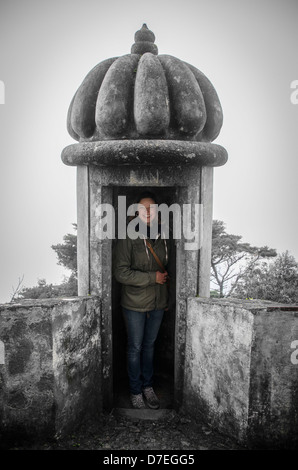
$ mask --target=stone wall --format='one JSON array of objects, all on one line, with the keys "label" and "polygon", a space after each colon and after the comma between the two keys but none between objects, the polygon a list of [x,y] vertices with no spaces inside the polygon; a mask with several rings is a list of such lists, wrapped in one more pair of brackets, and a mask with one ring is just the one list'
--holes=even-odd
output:
[{"label": "stone wall", "polygon": [[[298,445],[298,308],[278,306],[267,302],[198,298],[188,298],[187,314],[185,320],[186,330],[185,359],[181,373],[184,380],[180,385],[183,392],[181,412],[189,413],[193,418],[207,422],[217,430],[253,447],[273,447],[292,448]],[[104,381],[108,370],[113,368],[106,361],[105,336],[113,334],[105,329],[105,320],[100,297],[88,296],[68,299],[48,299],[0,305],[0,443],[10,438],[47,438],[72,432],[86,420],[98,416],[106,405]]]},{"label": "stone wall", "polygon": [[298,366],[293,359],[293,342],[298,339],[298,308],[284,307],[261,301],[242,301],[236,300],[191,298],[188,302],[188,310],[186,344],[186,355],[184,381],[184,410],[204,420],[217,429],[253,447],[261,446],[291,448],[298,444]]},{"label": "stone wall", "polygon": [[59,435],[74,429],[85,419],[101,411],[101,394],[97,392],[101,387],[101,339],[100,335],[101,303],[99,297],[77,297],[69,299],[50,299],[23,301],[19,303],[0,305],[0,343],[4,353],[0,362],[0,437],[2,441],[12,437],[26,438]]}]

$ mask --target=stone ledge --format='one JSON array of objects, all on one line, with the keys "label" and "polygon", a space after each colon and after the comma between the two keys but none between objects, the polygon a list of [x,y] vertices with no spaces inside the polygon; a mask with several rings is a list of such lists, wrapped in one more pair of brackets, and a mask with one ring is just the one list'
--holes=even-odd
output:
[{"label": "stone ledge", "polygon": [[84,142],[67,146],[62,152],[61,156],[63,163],[70,166],[83,165],[115,166],[132,165],[175,166],[179,164],[183,165],[208,166],[214,167],[223,165],[227,162],[228,156],[227,152],[222,146],[215,144],[202,142],[171,140],[112,140],[109,141]]},{"label": "stone ledge", "polygon": [[257,310],[265,310],[269,311],[273,310],[290,311],[298,311],[298,305],[294,305],[282,303],[274,302],[266,300],[258,299],[248,299],[226,298],[209,298],[197,297],[189,299],[192,301],[196,301],[200,303],[205,303],[219,305],[228,306],[241,307],[250,310],[252,313]]},{"label": "stone ledge", "polygon": [[98,298],[98,296],[92,295],[86,296],[62,297],[58,297],[39,299],[24,299],[19,301],[4,303],[0,304],[0,311],[8,309],[9,310],[14,310],[20,308],[42,307],[47,308],[51,308],[54,306],[61,304],[65,304],[71,302],[80,302],[83,300],[87,300],[93,298]]}]

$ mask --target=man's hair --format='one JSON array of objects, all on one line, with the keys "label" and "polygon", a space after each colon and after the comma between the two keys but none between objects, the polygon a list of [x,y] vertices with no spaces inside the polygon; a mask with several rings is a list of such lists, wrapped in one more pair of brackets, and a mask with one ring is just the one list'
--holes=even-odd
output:
[{"label": "man's hair", "polygon": [[154,193],[148,190],[149,191],[143,191],[138,197],[137,201],[138,203],[143,199],[148,198],[152,199],[155,203],[156,204],[158,204],[156,196]]}]

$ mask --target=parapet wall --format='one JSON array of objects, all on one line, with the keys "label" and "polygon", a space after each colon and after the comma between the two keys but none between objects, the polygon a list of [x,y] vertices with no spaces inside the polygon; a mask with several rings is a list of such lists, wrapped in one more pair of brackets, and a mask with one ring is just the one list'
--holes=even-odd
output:
[{"label": "parapet wall", "polygon": [[97,392],[101,387],[100,325],[101,313],[101,303],[99,297],[77,297],[68,299],[50,299],[23,301],[18,304],[0,304],[0,339],[2,350],[0,361],[0,441],[13,436],[36,438],[47,436],[60,435],[78,426],[85,418],[101,411],[101,394]]},{"label": "parapet wall", "polygon": [[[181,412],[189,413],[195,419],[209,423],[213,428],[250,446],[264,448],[280,447],[290,449],[298,446],[298,308],[278,306],[269,302],[198,298],[188,298],[186,317],[186,329],[185,361],[182,373],[184,380]],[[84,421],[99,415],[105,406],[104,383],[107,365],[103,363],[106,352],[105,336],[112,334],[103,328],[104,324],[101,299],[95,296],[64,299],[48,299],[0,305],[0,443],[10,438],[47,438],[75,431]]]},{"label": "parapet wall", "polygon": [[188,316],[187,321],[185,374],[184,379],[184,410],[207,422],[220,431],[254,447],[273,447],[292,448],[298,445],[298,365],[293,347],[298,339],[298,307],[282,306],[263,301],[243,301],[228,299],[214,299],[192,298],[188,300]]}]

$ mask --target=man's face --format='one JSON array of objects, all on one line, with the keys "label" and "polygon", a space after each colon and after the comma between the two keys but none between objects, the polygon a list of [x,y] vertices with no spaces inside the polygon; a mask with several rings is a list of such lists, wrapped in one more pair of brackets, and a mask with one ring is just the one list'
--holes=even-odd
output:
[{"label": "man's face", "polygon": [[[148,225],[149,225],[155,220],[157,215],[157,211],[156,207],[152,206],[152,205],[156,204],[154,200],[150,198],[144,198],[139,202],[138,207],[139,216],[142,222]],[[150,207],[151,204],[151,209]]]}]

